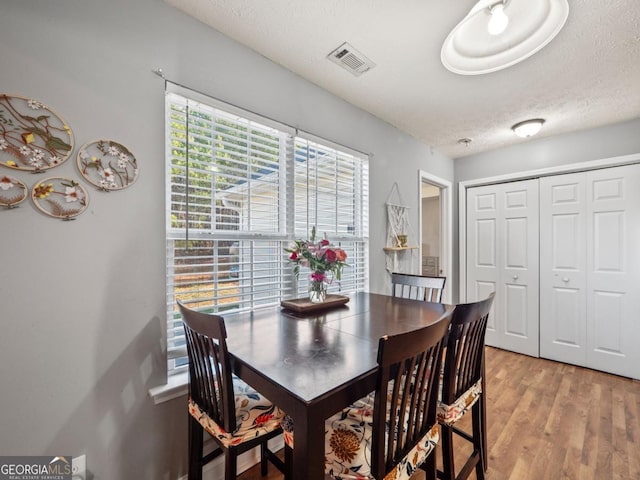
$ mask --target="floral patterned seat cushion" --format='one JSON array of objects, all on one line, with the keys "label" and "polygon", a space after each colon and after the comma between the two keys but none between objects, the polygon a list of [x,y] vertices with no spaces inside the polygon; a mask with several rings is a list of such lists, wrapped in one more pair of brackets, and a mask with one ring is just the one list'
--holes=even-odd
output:
[{"label": "floral patterned seat cushion", "polygon": [[233,382],[235,399],[236,421],[236,429],[232,432],[227,432],[219,425],[190,398],[188,406],[189,412],[202,426],[210,435],[216,438],[227,447],[235,446],[243,442],[279,429],[286,414],[263,396],[234,375]]},{"label": "floral patterned seat cushion", "polygon": [[[464,393],[459,397],[455,401],[452,405],[447,405],[440,401],[438,405],[437,416],[439,422],[446,425],[451,425],[457,422],[477,401],[482,393],[482,382],[480,379]],[[442,382],[440,382],[440,389],[442,389]],[[441,392],[438,398],[442,398]]]},{"label": "floral patterned seat cushion", "polygon": [[[374,393],[357,402],[328,419],[325,423],[325,473],[336,479],[343,480],[359,480],[372,479],[370,462],[371,456],[372,425],[373,417]],[[385,478],[385,480],[408,480],[415,471],[427,458],[435,448],[439,440],[439,426],[437,423]],[[287,416],[283,422],[284,438],[287,445],[293,448],[294,440],[292,419]]]}]

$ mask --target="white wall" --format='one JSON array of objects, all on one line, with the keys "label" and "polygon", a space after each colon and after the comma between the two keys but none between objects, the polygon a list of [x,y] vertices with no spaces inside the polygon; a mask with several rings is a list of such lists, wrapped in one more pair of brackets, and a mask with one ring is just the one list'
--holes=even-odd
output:
[{"label": "white wall", "polygon": [[0,385],[0,455],[86,455],[88,468],[96,478],[108,480],[174,480],[186,472],[186,411],[184,398],[153,406],[147,389],[162,383],[165,370],[164,345],[165,300],[164,291],[164,82],[150,71],[160,66],[173,81],[372,155],[370,226],[371,241],[370,290],[388,292],[383,249],[385,238],[385,199],[396,180],[412,212],[411,222],[417,230],[419,169],[453,181],[453,162],[409,136],[337,98],[157,0],[55,0],[2,1],[0,9],[0,92],[36,98],[61,114],[75,133],[74,158],[41,176],[0,167],[28,184],[52,175],[79,178],[75,164],[75,153],[81,144],[104,137],[127,145],[139,160],[139,180],[127,190],[103,193],[89,187],[90,208],[75,221],[65,222],[44,216],[27,202],[17,209],[0,211],[0,262],[3,277],[0,283]]}]

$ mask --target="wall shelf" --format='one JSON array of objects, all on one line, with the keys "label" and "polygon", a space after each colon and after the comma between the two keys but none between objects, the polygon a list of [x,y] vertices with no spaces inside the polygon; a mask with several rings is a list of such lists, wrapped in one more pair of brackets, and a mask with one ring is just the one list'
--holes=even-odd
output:
[{"label": "wall shelf", "polygon": [[418,249],[418,247],[416,246],[407,246],[405,247],[385,247],[382,249],[386,252],[395,252],[409,250]]},{"label": "wall shelf", "polygon": [[[403,272],[407,270],[406,265],[409,260],[413,264],[413,252],[420,249],[418,246],[413,246],[407,245],[411,231],[408,214],[409,207],[403,202],[397,182],[395,182],[387,199],[386,205],[387,211],[387,232],[386,245],[383,249],[386,258],[385,260],[387,271],[392,272]],[[398,203],[391,203],[391,199],[395,193]],[[408,252],[412,253],[410,257],[406,254]],[[409,266],[409,271],[411,271],[411,266]]]},{"label": "wall shelf", "polygon": [[389,272],[400,272],[401,263],[407,252],[411,252],[412,259],[413,257],[413,252],[419,248],[416,246],[408,246],[404,247],[398,246],[393,247],[384,247],[383,250],[386,254],[386,267]]}]

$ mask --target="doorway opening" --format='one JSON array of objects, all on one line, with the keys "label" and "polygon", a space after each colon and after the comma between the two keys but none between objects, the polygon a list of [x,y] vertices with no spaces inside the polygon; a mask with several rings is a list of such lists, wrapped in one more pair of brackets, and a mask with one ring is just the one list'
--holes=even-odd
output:
[{"label": "doorway opening", "polygon": [[429,276],[442,276],[447,277],[442,302],[451,302],[451,288],[453,284],[451,260],[452,245],[451,218],[452,213],[451,198],[451,183],[445,180],[421,171],[419,184],[420,200],[420,211],[419,216],[420,220],[419,237],[420,265],[419,274]]}]

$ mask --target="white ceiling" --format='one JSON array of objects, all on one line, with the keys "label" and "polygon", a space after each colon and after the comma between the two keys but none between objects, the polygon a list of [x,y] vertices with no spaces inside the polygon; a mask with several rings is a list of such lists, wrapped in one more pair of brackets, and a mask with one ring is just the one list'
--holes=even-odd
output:
[{"label": "white ceiling", "polygon": [[[640,117],[640,0],[569,0],[570,9],[567,23],[554,40],[535,55],[507,69],[485,75],[463,76],[448,72],[440,62],[441,46],[448,33],[473,8],[474,0],[164,0],[170,4],[310,81],[432,146],[453,159],[526,141],[515,136],[509,128],[515,123],[530,118],[541,117],[547,119],[543,129],[536,138],[595,127]],[[327,55],[346,41],[372,60],[377,66],[358,78],[328,60]],[[466,146],[457,142],[465,136],[474,140]]]}]

